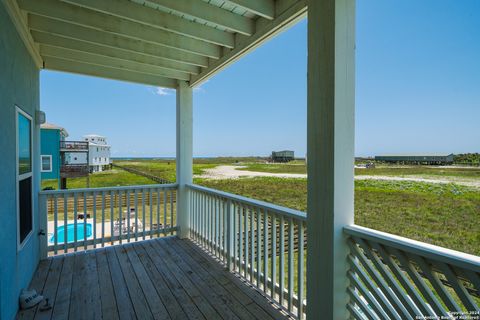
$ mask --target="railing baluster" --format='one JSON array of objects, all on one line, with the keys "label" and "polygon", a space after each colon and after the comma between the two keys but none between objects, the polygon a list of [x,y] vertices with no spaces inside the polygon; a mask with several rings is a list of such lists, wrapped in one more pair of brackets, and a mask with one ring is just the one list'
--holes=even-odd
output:
[{"label": "railing baluster", "polygon": [[164,201],[163,199],[164,204],[163,213],[163,232],[165,238],[167,234],[166,228],[167,224],[167,190],[165,190],[163,191],[163,195]]},{"label": "railing baluster", "polygon": [[242,215],[242,208],[240,204],[239,204],[236,209],[236,214],[238,214],[238,245],[239,249],[238,254],[239,267],[238,271],[240,275],[242,274],[242,270],[244,270],[244,261],[243,240],[243,236],[244,230]]},{"label": "railing baluster", "polygon": [[268,236],[269,231],[268,224],[268,212],[264,208],[263,213],[263,278],[263,290],[267,295],[268,289],[268,269],[269,271],[268,264],[268,247],[269,249]]},{"label": "railing baluster", "polygon": [[[119,221],[119,243],[122,244],[123,228],[122,209],[122,192],[121,189],[118,193],[118,203]],[[129,216],[128,212],[127,215],[128,216]],[[127,193],[128,195],[128,190]],[[130,229],[129,227],[128,230]],[[129,240],[129,235],[128,238]]]},{"label": "railing baluster", "polygon": [[234,224],[233,209],[233,205],[231,200],[228,200],[227,205],[227,213],[226,211],[227,217],[227,263],[229,271],[233,271],[234,269],[234,264],[235,262],[234,259],[232,264],[232,257],[233,256],[235,251],[234,248]]},{"label": "railing baluster", "polygon": [[[58,233],[57,229],[58,227],[58,199],[57,195],[54,195],[53,199],[54,203],[54,245],[54,253],[56,256],[57,252],[58,236],[57,232]],[[66,226],[64,226],[64,231],[66,228]]]},{"label": "railing baluster", "polygon": [[205,195],[206,205],[206,224],[207,232],[206,230],[207,246],[207,250],[211,252],[212,246],[211,230],[212,228],[212,219],[211,200],[208,194]]},{"label": "railing baluster", "polygon": [[87,213],[88,215],[87,208],[87,193],[85,192],[83,192],[83,213],[84,211],[83,220],[84,229],[83,230],[84,236],[83,240],[84,244],[84,250],[87,250]]},{"label": "railing baluster", "polygon": [[279,301],[281,306],[285,305],[284,304],[284,300],[285,280],[285,268],[284,264],[285,264],[284,258],[285,244],[285,222],[284,217],[282,214],[280,217],[280,237],[279,241],[280,241],[279,263],[279,274],[280,278],[279,285],[280,288],[279,293]]},{"label": "railing baluster", "polygon": [[228,264],[229,259],[228,258],[229,251],[228,246],[229,227],[228,222],[227,211],[228,211],[227,207],[228,201],[222,198],[222,211],[224,228],[223,229],[223,235],[224,259],[223,261]]},{"label": "railing baluster", "polygon": [[[152,231],[153,232],[152,226],[153,222],[153,204],[152,193],[152,189],[149,189],[149,213],[150,211],[149,223],[150,239],[151,239],[153,235]],[[144,224],[144,233],[146,229],[146,228]]]},{"label": "railing baluster", "polygon": [[176,224],[174,220],[174,200],[173,202],[174,189],[170,190],[170,203],[171,225],[171,230],[170,234],[173,235],[174,233],[174,229],[172,228],[176,227]]},{"label": "railing baluster", "polygon": [[114,200],[114,190],[110,191],[110,227],[111,231],[110,235],[111,239],[111,245],[115,244],[114,243],[114,222],[115,218],[114,205],[115,201]]},{"label": "railing baluster", "polygon": [[257,221],[256,227],[257,233],[256,231],[257,243],[256,257],[257,271],[256,281],[256,285],[260,290],[261,276],[261,253],[262,255],[261,248],[261,240],[262,242],[261,235],[261,213],[259,209],[257,208],[256,210],[255,208]]},{"label": "railing baluster", "polygon": [[101,201],[102,209],[102,238],[101,242],[103,248],[105,244],[105,192],[103,191],[101,192],[102,202]]},{"label": "railing baluster", "polygon": [[214,202],[215,222],[215,256],[218,257],[220,256],[219,243],[219,232],[220,220],[219,216],[218,203],[219,201],[217,197],[214,197]]},{"label": "railing baluster", "polygon": [[[142,239],[145,240],[145,189],[142,189],[142,228]],[[135,220],[135,223],[138,224],[138,220]]]},{"label": "railing baluster", "polygon": [[232,208],[233,228],[233,243],[234,247],[233,256],[233,262],[234,264],[233,271],[237,271],[238,269],[238,258],[237,260],[238,254],[238,240],[237,221],[236,212],[237,208],[236,204],[232,202]]},{"label": "railing baluster", "polygon": [[294,269],[294,227],[293,220],[294,219],[290,218],[288,224],[289,222],[288,231],[288,311],[293,313],[293,305],[294,285],[294,279],[293,275]]},{"label": "railing baluster", "polygon": [[298,262],[297,260],[298,266],[297,286],[298,288],[298,302],[297,311],[298,309],[297,317],[302,320],[303,316],[303,299],[304,295],[303,291],[304,283],[304,229],[303,222],[299,220],[298,227]]},{"label": "railing baluster", "polygon": [[277,236],[276,229],[276,218],[275,214],[272,214],[271,217],[271,290],[271,296],[274,300],[275,298],[275,290],[277,283],[276,278],[277,280],[277,272],[276,267],[277,259],[277,244],[276,240]]},{"label": "railing baluster", "polygon": [[68,226],[67,228],[68,222],[68,204],[69,198],[67,194],[68,193],[64,193],[63,198],[64,206],[63,210],[64,208],[64,253],[67,253],[68,251]]},{"label": "railing baluster", "polygon": [[255,227],[254,219],[253,210],[250,206],[247,210],[248,210],[250,223],[250,281],[253,285],[255,276],[254,275],[255,266],[254,261],[255,263],[255,240],[254,225]]},{"label": "railing baluster", "polygon": [[75,191],[74,196],[74,213],[73,211],[74,217],[74,250],[76,253],[77,249],[78,234],[77,225],[77,215],[78,217],[77,210],[78,209],[77,206],[78,206],[77,201],[77,194]]},{"label": "railing baluster", "polygon": [[97,195],[95,191],[93,193],[93,247],[96,248],[96,231],[97,233],[96,224],[97,224],[96,217],[96,201]]},{"label": "railing baluster", "polygon": [[[134,207],[135,211],[134,218],[135,231],[134,238],[135,236],[135,241],[138,241],[138,191],[139,190],[135,189],[134,194]],[[128,227],[128,238],[130,238],[130,231],[131,227],[130,222],[130,218],[131,212],[129,208],[127,208],[128,212],[128,218],[127,218],[129,222]]]},{"label": "railing baluster", "polygon": [[131,226],[130,217],[130,213],[132,212],[130,209],[130,190],[127,190],[127,204],[126,202],[127,209],[126,207],[127,212],[127,216],[125,217],[127,220],[127,242],[130,242],[130,232]]},{"label": "railing baluster", "polygon": [[160,235],[160,189],[157,189],[156,209],[157,217],[156,221],[157,225],[156,232],[158,238]]},{"label": "railing baluster", "polygon": [[174,233],[173,227],[175,227],[178,225],[175,222],[174,218],[173,220],[173,190],[170,190],[170,221],[171,226],[170,231],[170,235],[174,236],[173,235],[173,231]]},{"label": "railing baluster", "polygon": [[245,240],[244,247],[244,267],[245,265],[244,271],[244,275],[245,279],[247,279],[249,272],[249,232],[248,217],[247,210],[243,205],[241,209],[244,221],[244,242]]},{"label": "railing baluster", "polygon": [[198,241],[198,194],[196,191],[192,191],[193,208],[192,212],[193,220],[193,239],[196,241]]}]

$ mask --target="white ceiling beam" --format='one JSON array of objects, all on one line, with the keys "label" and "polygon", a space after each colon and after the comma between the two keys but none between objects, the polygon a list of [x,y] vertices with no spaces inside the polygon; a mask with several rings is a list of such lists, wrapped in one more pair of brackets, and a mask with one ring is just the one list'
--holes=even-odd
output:
[{"label": "white ceiling beam", "polygon": [[203,67],[208,65],[208,58],[197,55],[180,50],[150,43],[101,31],[40,16],[33,15],[29,15],[28,22],[30,29],[57,35],[63,36],[68,38],[81,40],[98,44],[114,48],[119,48],[135,52],[146,54],[179,62]]},{"label": "white ceiling beam", "polygon": [[256,33],[250,37],[242,37],[238,42],[236,47],[232,50],[228,52],[219,60],[211,60],[209,66],[201,71],[201,73],[197,75],[192,75],[190,82],[190,86],[195,86],[212,76],[212,75],[226,67],[283,30],[298,21],[306,15],[307,9],[306,0],[298,0],[275,18],[267,23],[262,23],[262,25]]},{"label": "white ceiling beam", "polygon": [[225,0],[226,2],[240,7],[248,11],[256,14],[264,18],[271,20],[275,18],[275,0]]},{"label": "white ceiling beam", "polygon": [[138,53],[121,49],[113,49],[109,47],[97,44],[50,34],[32,30],[32,35],[35,41],[41,45],[43,44],[51,46],[95,54],[103,56],[136,62],[147,65],[155,66],[177,71],[193,74],[199,74],[199,67],[148,55]]},{"label": "white ceiling beam", "polygon": [[137,72],[159,76],[181,80],[189,80],[189,74],[155,66],[143,64],[126,60],[114,58],[68,49],[55,47],[46,45],[40,45],[40,53],[43,58],[48,57],[53,57],[96,65]]},{"label": "white ceiling beam", "polygon": [[31,36],[25,20],[18,5],[15,0],[1,0],[11,18],[13,23],[26,47],[32,58],[35,64],[39,69],[43,67],[43,61],[39,53],[39,49],[37,44],[35,44],[33,39]]},{"label": "white ceiling beam", "polygon": [[176,88],[178,81],[173,79],[130,71],[95,65],[52,57],[45,57],[45,68],[47,69],[72,73],[93,76],[116,80],[145,84],[170,88]]},{"label": "white ceiling beam", "polygon": [[255,26],[253,20],[226,10],[199,0],[148,0],[151,2],[157,4],[165,9],[169,9],[181,13],[195,17],[223,27],[232,32],[237,32],[249,36],[254,33]]},{"label": "white ceiling beam", "polygon": [[170,32],[121,18],[76,6],[56,0],[17,0],[21,9],[33,14],[67,22],[98,30],[152,43],[216,59],[220,57],[220,46]]},{"label": "white ceiling beam", "polygon": [[230,48],[234,48],[234,35],[230,33],[219,30],[203,25],[183,19],[183,18],[140,5],[127,0],[62,0],[62,1],[112,15],[161,29],[190,37]]}]

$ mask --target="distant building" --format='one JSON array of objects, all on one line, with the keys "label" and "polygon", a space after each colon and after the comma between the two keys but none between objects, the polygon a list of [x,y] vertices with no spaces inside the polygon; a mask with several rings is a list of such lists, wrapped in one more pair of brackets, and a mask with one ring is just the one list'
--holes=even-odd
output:
[{"label": "distant building", "polygon": [[418,155],[387,155],[375,156],[375,160],[378,161],[392,163],[417,164],[430,164],[437,165],[448,164],[452,164],[454,160],[454,154],[436,154],[430,155],[420,154]]},{"label": "distant building", "polygon": [[106,137],[98,135],[93,135],[89,135],[83,136],[83,140],[89,143],[89,163],[91,172],[100,172],[107,168],[111,164],[110,155],[110,147],[106,141]]},{"label": "distant building", "polygon": [[58,179],[60,176],[60,167],[61,163],[60,156],[60,142],[65,140],[66,137],[68,137],[68,132],[63,128],[59,126],[53,124],[47,123],[43,123],[40,128],[41,142],[41,179]]},{"label": "distant building", "polygon": [[285,150],[283,151],[273,151],[271,157],[273,162],[288,162],[294,160],[294,151]]}]

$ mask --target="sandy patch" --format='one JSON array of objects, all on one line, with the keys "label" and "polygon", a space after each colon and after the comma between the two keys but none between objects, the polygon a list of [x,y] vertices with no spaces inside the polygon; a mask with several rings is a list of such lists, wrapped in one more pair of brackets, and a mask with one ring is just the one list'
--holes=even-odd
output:
[{"label": "sandy patch", "polygon": [[[196,177],[218,180],[223,179],[236,179],[244,177],[268,177],[291,178],[307,178],[306,174],[273,173],[238,170],[247,166],[241,166],[223,165],[210,169],[206,169],[202,175]],[[480,181],[475,181],[454,177],[443,177],[439,178],[433,177],[429,178],[410,176],[412,177],[402,177],[367,175],[358,175],[354,177],[357,180],[377,180],[400,181],[407,181],[444,184],[453,183],[460,185],[471,187],[480,188]]]},{"label": "sandy patch", "polygon": [[291,178],[305,178],[308,176],[305,174],[298,174],[278,173],[258,172],[252,171],[236,170],[247,167],[245,166],[240,166],[222,165],[210,169],[206,169],[203,174],[197,177],[211,179],[237,179],[243,177],[268,177]]}]

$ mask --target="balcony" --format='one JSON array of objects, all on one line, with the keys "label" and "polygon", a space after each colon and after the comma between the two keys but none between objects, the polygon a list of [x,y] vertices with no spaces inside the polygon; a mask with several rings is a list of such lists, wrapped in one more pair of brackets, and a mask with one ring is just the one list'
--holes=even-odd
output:
[{"label": "balcony", "polygon": [[[44,254],[51,256],[41,261],[31,285],[47,297],[54,308],[48,311],[28,310],[19,315],[26,318],[55,318],[58,314],[73,318],[114,318],[126,316],[130,318],[181,318],[304,319],[306,314],[306,271],[305,264],[307,244],[306,213],[195,185],[188,184],[190,217],[189,239],[180,239],[177,235],[177,184],[159,185],[89,189],[46,191],[40,193],[41,208],[49,234],[42,244]],[[354,225],[343,228],[349,246],[348,263],[344,278],[350,301],[344,305],[355,319],[412,319],[423,317],[451,318],[452,313],[464,314],[468,310],[479,310],[480,292],[480,258]],[[73,231],[67,228],[60,234],[63,225],[74,225]],[[76,227],[91,225],[91,234],[85,226],[79,231]]]},{"label": "balcony", "polygon": [[88,152],[89,143],[84,141],[60,141],[60,152]]}]

